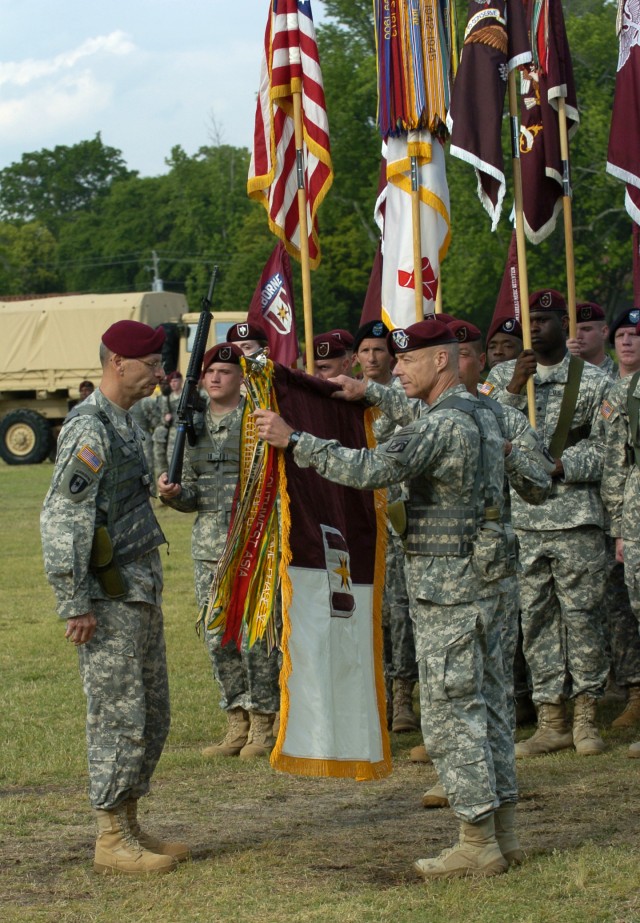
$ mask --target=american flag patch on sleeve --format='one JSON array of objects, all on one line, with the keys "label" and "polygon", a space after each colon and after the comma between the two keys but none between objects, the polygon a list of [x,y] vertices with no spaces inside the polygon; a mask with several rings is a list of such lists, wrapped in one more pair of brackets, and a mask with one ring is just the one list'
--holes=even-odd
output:
[{"label": "american flag patch on sleeve", "polygon": [[606,400],[604,400],[601,406],[601,414],[605,420],[609,419],[613,412],[613,408],[611,404]]},{"label": "american flag patch on sleeve", "polygon": [[92,472],[97,473],[103,467],[103,462],[95,452],[88,445],[84,445],[77,453],[77,458],[83,462]]},{"label": "american flag patch on sleeve", "polygon": [[495,385],[486,381],[481,383],[478,387],[479,392],[486,396],[490,396],[495,389]]}]

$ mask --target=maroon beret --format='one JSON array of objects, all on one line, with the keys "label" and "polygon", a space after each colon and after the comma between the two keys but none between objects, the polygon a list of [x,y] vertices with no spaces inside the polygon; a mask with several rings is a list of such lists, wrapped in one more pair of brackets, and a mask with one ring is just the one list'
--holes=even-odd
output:
[{"label": "maroon beret", "polygon": [[520,321],[513,317],[504,318],[503,316],[495,319],[488,331],[486,341],[488,345],[492,338],[499,333],[503,333],[522,340],[523,334]]},{"label": "maroon beret", "polygon": [[438,320],[433,319],[418,322],[406,328],[397,328],[390,332],[387,341],[388,348],[392,355],[449,343],[457,343],[456,338],[448,326]]},{"label": "maroon beret", "polygon": [[345,356],[347,347],[344,342],[332,333],[326,333],[314,337],[313,343],[314,357],[316,360],[320,360]]},{"label": "maroon beret", "polygon": [[121,320],[111,325],[102,337],[102,343],[113,353],[128,358],[138,358],[152,354],[160,354],[165,340],[165,329],[161,326],[155,329],[146,324],[131,320]]},{"label": "maroon beret", "polygon": [[581,302],[576,305],[576,323],[587,323],[593,321],[605,321],[605,314],[602,308],[598,304],[591,302]]},{"label": "maroon beret", "polygon": [[346,349],[353,349],[354,340],[354,336],[350,332],[345,329],[337,328],[327,332],[341,340],[344,345]]},{"label": "maroon beret", "polygon": [[227,332],[226,337],[226,342],[235,342],[249,340],[263,341],[267,344],[268,338],[266,333],[263,328],[255,324],[247,322],[243,322],[231,326]]},{"label": "maroon beret", "polygon": [[216,363],[235,364],[240,365],[240,358],[243,354],[240,348],[231,343],[224,342],[213,346],[206,352],[203,359],[202,374],[206,372],[210,365]]},{"label": "maroon beret", "polygon": [[182,380],[183,376],[182,376],[181,372],[176,370],[169,373],[166,377],[167,381],[171,382],[172,381],[177,379]]},{"label": "maroon beret", "polygon": [[563,313],[567,314],[567,306],[564,297],[558,292],[552,289],[548,289],[535,292],[530,295],[529,302],[530,311]]},{"label": "maroon beret", "polygon": [[482,333],[479,328],[470,322],[465,320],[454,320],[446,324],[453,333],[459,342],[475,342],[482,341]]}]

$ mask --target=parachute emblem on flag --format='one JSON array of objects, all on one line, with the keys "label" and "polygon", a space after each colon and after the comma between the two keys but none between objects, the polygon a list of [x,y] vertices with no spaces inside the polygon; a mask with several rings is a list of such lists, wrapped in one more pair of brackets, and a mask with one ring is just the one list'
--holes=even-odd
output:
[{"label": "parachute emblem on flag", "polygon": [[[422,262],[422,272],[423,294],[425,299],[435,301],[438,285],[438,281],[433,270],[431,263],[428,257],[423,257]],[[403,288],[415,289],[414,271],[408,272],[406,270],[398,269],[398,285]]]},{"label": "parachute emblem on flag", "polygon": [[339,530],[331,526],[321,525],[325,557],[325,563],[331,596],[330,610],[332,618],[350,618],[355,610],[356,606],[354,597],[351,591],[351,580],[350,555],[345,538]]},{"label": "parachute emblem on flag", "polygon": [[261,295],[261,310],[263,318],[280,334],[285,335],[291,332],[293,320],[293,316],[283,279],[280,273],[276,272],[263,287]]}]

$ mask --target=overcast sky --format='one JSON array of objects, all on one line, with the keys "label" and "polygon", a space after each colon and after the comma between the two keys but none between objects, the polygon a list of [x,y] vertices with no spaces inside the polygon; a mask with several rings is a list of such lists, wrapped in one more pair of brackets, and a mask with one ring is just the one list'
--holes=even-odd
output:
[{"label": "overcast sky", "polygon": [[[103,142],[122,151],[128,167],[147,177],[166,171],[165,159],[177,143],[190,155],[216,138],[233,146],[251,146],[264,33],[270,6],[267,0],[82,0],[0,0],[0,169],[20,159],[23,153],[85,141],[101,131]],[[321,20],[322,2],[312,0],[315,23]]]}]

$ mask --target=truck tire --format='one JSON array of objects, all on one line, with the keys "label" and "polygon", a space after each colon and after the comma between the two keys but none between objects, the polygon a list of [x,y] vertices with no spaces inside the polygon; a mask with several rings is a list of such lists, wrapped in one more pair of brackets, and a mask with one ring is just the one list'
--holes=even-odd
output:
[{"label": "truck tire", "polygon": [[52,434],[49,422],[37,412],[29,410],[12,410],[0,422],[0,457],[8,464],[13,465],[41,463],[48,457],[52,442]]}]

